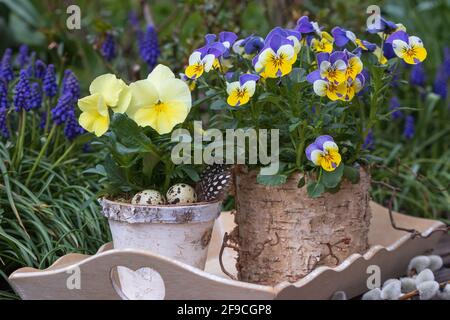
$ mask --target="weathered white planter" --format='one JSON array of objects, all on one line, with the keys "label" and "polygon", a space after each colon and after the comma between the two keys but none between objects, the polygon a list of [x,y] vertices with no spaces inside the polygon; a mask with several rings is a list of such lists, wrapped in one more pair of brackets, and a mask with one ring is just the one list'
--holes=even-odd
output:
[{"label": "weathered white planter", "polygon": [[[182,205],[167,205],[163,206],[137,205],[116,202],[105,199],[100,199],[103,215],[109,219],[109,223],[115,249],[134,249],[145,250],[171,258],[193,266],[203,270],[205,266],[209,244],[215,219],[219,216],[221,208],[221,202],[201,203]],[[118,266],[118,274],[123,295],[130,299],[160,299],[164,297],[163,292],[164,283],[157,272],[147,267],[135,271]]]}]

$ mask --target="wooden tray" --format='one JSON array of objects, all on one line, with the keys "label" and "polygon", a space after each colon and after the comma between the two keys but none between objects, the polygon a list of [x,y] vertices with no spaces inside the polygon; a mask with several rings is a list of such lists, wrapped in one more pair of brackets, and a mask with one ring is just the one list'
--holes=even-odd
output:
[{"label": "wooden tray", "polygon": [[[32,268],[21,268],[10,275],[9,282],[21,299],[126,299],[120,288],[115,270],[117,266],[123,266],[133,270],[149,267],[160,273],[166,291],[161,295],[167,299],[328,299],[335,291],[342,290],[351,298],[367,291],[366,281],[368,276],[367,269],[370,265],[380,266],[382,281],[392,277],[398,277],[405,273],[408,261],[413,257],[427,252],[435,247],[442,233],[436,232],[430,235],[432,231],[443,226],[441,222],[393,213],[397,226],[416,229],[426,238],[419,237],[412,239],[409,233],[393,229],[389,221],[388,210],[372,201],[371,205],[373,215],[369,239],[371,247],[364,255],[353,254],[336,267],[318,267],[306,277],[294,283],[283,282],[273,287],[247,283],[229,279],[220,269],[218,258],[224,232],[229,231],[233,228],[233,216],[227,212],[222,213],[215,225],[205,271],[190,266],[149,252],[129,249],[125,250],[113,250],[111,243],[104,244],[95,255],[69,254],[60,258],[51,266],[43,271]],[[225,268],[230,272],[235,274],[235,254],[232,250],[226,249],[223,257]],[[77,272],[80,276],[79,288],[69,289],[67,283],[72,281]]]}]

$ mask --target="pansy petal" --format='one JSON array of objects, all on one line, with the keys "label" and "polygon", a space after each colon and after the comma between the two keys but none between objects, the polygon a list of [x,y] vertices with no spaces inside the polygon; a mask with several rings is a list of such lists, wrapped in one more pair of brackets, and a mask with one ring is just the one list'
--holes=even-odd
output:
[{"label": "pansy petal", "polygon": [[211,69],[213,65],[216,58],[213,54],[207,54],[203,59],[202,61],[204,65],[204,68],[205,72],[209,72]]},{"label": "pansy petal", "polygon": [[279,48],[277,51],[277,55],[279,56],[283,55],[283,59],[284,57],[287,61],[291,60],[295,53],[294,51],[294,47],[291,45],[287,44],[279,47]]},{"label": "pansy petal", "polygon": [[316,138],[314,143],[322,150],[324,150],[323,147],[324,143],[327,142],[334,142],[334,139],[329,135],[321,135]]},{"label": "pansy petal", "polygon": [[253,96],[254,93],[256,88],[256,82],[254,81],[247,81],[242,85],[242,89],[245,89],[249,97]]},{"label": "pansy petal", "polygon": [[401,40],[395,40],[392,42],[392,46],[395,53],[398,57],[402,58],[404,57],[406,52],[408,51],[409,47],[407,43]]},{"label": "pansy petal", "polygon": [[307,157],[307,159],[311,161],[311,153],[315,150],[320,150],[318,146],[314,143],[309,144],[305,150],[305,153]]},{"label": "pansy petal", "polygon": [[89,88],[90,93],[93,94],[97,93],[101,95],[108,106],[116,106],[118,101],[121,90],[127,85],[123,81],[119,79],[113,74],[105,74],[100,76],[99,76],[93,80]]},{"label": "pansy petal", "polygon": [[319,96],[325,96],[327,91],[328,83],[327,81],[321,80],[316,80],[313,84],[313,89],[315,93]]},{"label": "pansy petal", "polygon": [[423,43],[421,39],[419,37],[415,36],[411,36],[410,38],[409,36],[409,45],[412,47],[423,47]]},{"label": "pansy petal", "polygon": [[238,88],[240,88],[240,84],[239,81],[233,81],[235,82],[227,83],[226,87],[226,91],[228,95],[229,95]]},{"label": "pansy petal", "polygon": [[313,71],[307,75],[306,80],[311,83],[313,83],[317,80],[323,79],[321,77],[320,70],[315,70]]},{"label": "pansy petal", "polygon": [[311,161],[316,165],[320,165],[322,159],[324,154],[323,151],[319,150],[313,150],[311,153]]},{"label": "pansy petal", "polygon": [[194,65],[201,62],[201,52],[197,51],[195,51],[190,55],[189,60],[189,65]]}]

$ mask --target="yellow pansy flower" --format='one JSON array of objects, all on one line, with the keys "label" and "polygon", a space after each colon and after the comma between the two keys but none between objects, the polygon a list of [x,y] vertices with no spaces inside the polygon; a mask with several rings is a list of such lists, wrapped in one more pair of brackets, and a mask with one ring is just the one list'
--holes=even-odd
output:
[{"label": "yellow pansy flower", "polygon": [[104,74],[94,79],[89,88],[91,95],[78,100],[78,105],[82,112],[79,118],[79,125],[89,132],[93,132],[97,136],[101,136],[108,130],[109,124],[109,114],[108,107],[112,108],[112,112],[123,113],[127,110],[131,97],[128,86],[123,81],[112,74]]},{"label": "yellow pansy flower", "polygon": [[165,134],[171,132],[176,125],[182,123],[186,118],[190,110],[192,104],[191,95],[188,85],[181,80],[176,78],[172,71],[166,66],[160,64],[150,73],[147,79],[136,81],[130,85],[131,99],[129,107],[126,112],[130,118],[134,120],[139,126],[150,126],[160,134]]}]

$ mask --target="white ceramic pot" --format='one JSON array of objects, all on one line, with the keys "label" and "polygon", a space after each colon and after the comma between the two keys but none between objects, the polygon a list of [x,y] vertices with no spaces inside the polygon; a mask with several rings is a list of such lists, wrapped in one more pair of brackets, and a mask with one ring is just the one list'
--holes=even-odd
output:
[{"label": "white ceramic pot", "polygon": [[[190,265],[203,270],[206,262],[208,248],[215,219],[219,216],[221,208],[221,202],[201,203],[178,205],[155,206],[151,205],[138,205],[116,202],[105,199],[100,199],[103,215],[108,218],[115,249],[135,249],[146,250]],[[163,282],[158,273],[148,268],[132,271],[122,267],[117,267],[122,291],[126,298],[133,299],[160,299],[164,297]]]}]

